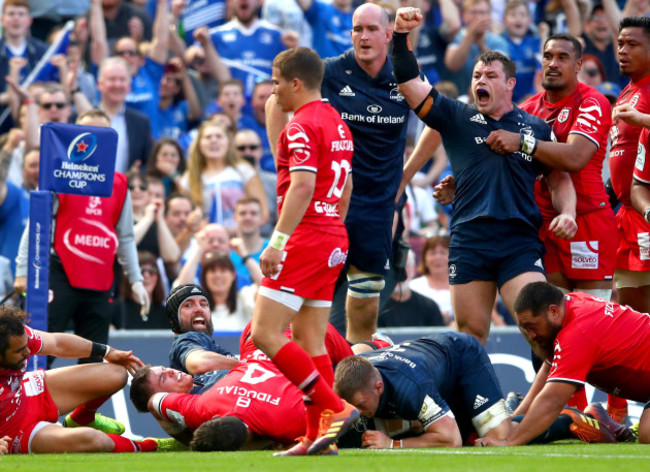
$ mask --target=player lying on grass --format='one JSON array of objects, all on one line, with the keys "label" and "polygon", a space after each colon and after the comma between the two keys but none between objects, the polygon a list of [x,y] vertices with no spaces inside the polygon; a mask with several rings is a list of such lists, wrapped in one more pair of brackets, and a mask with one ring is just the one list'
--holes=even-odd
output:
[{"label": "player lying on grass", "polygon": [[580,292],[572,292],[566,295],[562,291],[547,283],[538,282],[524,286],[515,303],[515,312],[519,326],[534,350],[546,362],[541,368],[531,389],[516,413],[525,413],[525,419],[504,438],[486,438],[485,445],[516,445],[528,443],[557,418],[566,402],[576,390],[587,382],[608,393],[633,400],[647,403],[639,423],[638,438],[640,443],[650,443],[650,350],[650,315]]},{"label": "player lying on grass", "polygon": [[[358,409],[364,417],[386,419],[399,418],[409,421],[420,421],[422,434],[395,441],[382,431],[368,431],[364,433],[362,445],[369,448],[418,447],[460,447],[470,440],[472,433],[497,440],[504,440],[514,427],[506,408],[498,381],[486,352],[475,338],[466,334],[449,332],[426,337],[344,359],[336,368],[334,391]],[[582,414],[576,410],[566,409],[556,422],[535,434],[536,442],[546,442],[577,437],[588,442],[616,442],[614,435],[597,421]]]},{"label": "player lying on grass", "polygon": [[[151,411],[166,432],[186,444],[194,437],[192,448],[196,450],[229,450],[263,448],[272,444],[287,445],[306,434],[307,426],[302,394],[253,343],[250,335],[251,327],[250,322],[243,331],[240,340],[240,356],[242,360],[227,374],[198,395],[186,395],[195,391],[192,377],[177,370],[160,367],[146,367],[136,374],[131,384],[131,398],[138,411]],[[327,350],[334,364],[354,353],[347,342],[331,325],[327,328],[326,341]],[[199,303],[201,295],[195,294],[183,300],[181,307],[188,305],[187,310],[180,311],[182,317],[199,316],[202,311]],[[291,330],[286,330],[285,335],[291,338]],[[327,451],[332,454],[337,450],[333,447]],[[376,346],[380,341],[368,341]],[[318,423],[311,427],[317,431]],[[215,414],[221,417],[213,420]]]},{"label": "player lying on grass", "polygon": [[[0,312],[0,408],[0,452],[21,453],[121,452],[152,452],[158,449],[158,440],[133,441],[121,436],[125,428],[116,421],[97,414],[96,410],[114,393],[123,388],[127,381],[127,372],[133,373],[143,365],[140,359],[127,352],[89,341],[75,335],[63,333],[49,333],[25,327],[26,313],[14,307],[2,306]],[[26,372],[31,354],[47,355],[69,358],[83,358],[99,355],[109,363],[76,365],[44,371]],[[71,412],[64,428],[57,424],[58,416]]]},{"label": "player lying on grass", "polygon": [[204,440],[193,443],[192,447],[197,450],[230,450],[264,448],[272,444],[291,445],[297,437],[305,435],[306,423],[302,392],[280,373],[273,363],[266,358],[256,360],[252,359],[240,363],[226,375],[201,394],[189,394],[193,387],[192,376],[170,368],[148,366],[137,372],[132,380],[130,394],[132,402],[139,411],[150,411],[162,427],[169,435],[186,444],[190,443],[193,432],[205,423],[212,421],[205,427],[213,431],[218,430],[226,434],[204,434]]}]

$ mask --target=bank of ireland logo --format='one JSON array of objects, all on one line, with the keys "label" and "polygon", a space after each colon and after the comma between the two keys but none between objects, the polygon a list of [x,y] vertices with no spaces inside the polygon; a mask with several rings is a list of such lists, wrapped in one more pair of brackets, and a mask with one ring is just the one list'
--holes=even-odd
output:
[{"label": "bank of ireland logo", "polygon": [[68,159],[73,162],[82,162],[89,158],[97,149],[97,137],[93,134],[85,132],[79,135],[73,139],[68,148],[67,153]]}]

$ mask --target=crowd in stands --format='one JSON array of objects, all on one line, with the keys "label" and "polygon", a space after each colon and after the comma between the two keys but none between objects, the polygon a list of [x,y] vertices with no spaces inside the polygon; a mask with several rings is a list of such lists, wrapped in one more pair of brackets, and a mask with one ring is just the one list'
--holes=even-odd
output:
[{"label": "crowd in stands", "polygon": [[[361,0],[94,0],[74,2],[7,0],[2,5],[0,51],[0,204],[0,297],[18,305],[20,294],[12,295],[18,245],[28,217],[29,192],[38,188],[38,160],[48,152],[39,148],[39,126],[47,122],[73,123],[78,116],[94,108],[104,111],[118,135],[116,170],[127,175],[140,269],[151,304],[149,315],[141,318],[138,300],[118,267],[112,302],[112,326],[116,329],[168,329],[162,305],[172,286],[198,282],[210,296],[214,331],[241,331],[250,320],[261,277],[259,258],[277,219],[275,166],[266,132],[265,104],[272,91],[271,64],[277,53],[300,44],[311,47],[323,58],[337,56],[351,47],[352,12]],[[584,42],[584,57],[579,79],[615,101],[628,79],[619,74],[615,40],[621,17],[650,15],[650,4],[641,0],[461,0],[388,0],[380,3],[393,19],[399,6],[418,6],[425,13],[424,26],[411,36],[422,72],[442,94],[467,99],[475,56],[488,49],[501,51],[517,63],[515,102],[520,102],[541,90],[541,48],[548,35],[567,32]],[[403,238],[413,246],[407,261],[407,280],[397,284],[379,319],[380,326],[454,325],[448,275],[450,207],[443,207],[432,199],[433,187],[451,171],[442,145],[408,186]],[[423,127],[412,119],[405,156],[407,160]],[[45,72],[39,63],[50,45],[59,42],[68,46],[50,58]],[[496,326],[514,322],[498,302],[491,320]]]}]

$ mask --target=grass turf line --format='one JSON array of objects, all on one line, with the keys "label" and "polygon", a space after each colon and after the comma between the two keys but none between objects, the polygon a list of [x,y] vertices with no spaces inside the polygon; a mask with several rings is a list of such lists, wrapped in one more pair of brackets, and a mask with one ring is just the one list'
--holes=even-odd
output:
[{"label": "grass turf line", "polygon": [[512,448],[412,449],[374,451],[368,450],[341,450],[339,457],[272,457],[269,451],[225,453],[198,453],[184,452],[157,454],[84,454],[0,456],[0,471],[35,472],[182,472],[207,471],[230,472],[317,472],[321,471],[334,472],[397,472],[417,470],[443,472],[473,471],[482,472],[635,472],[646,469],[650,456],[650,446],[635,444],[587,444],[577,443]]}]

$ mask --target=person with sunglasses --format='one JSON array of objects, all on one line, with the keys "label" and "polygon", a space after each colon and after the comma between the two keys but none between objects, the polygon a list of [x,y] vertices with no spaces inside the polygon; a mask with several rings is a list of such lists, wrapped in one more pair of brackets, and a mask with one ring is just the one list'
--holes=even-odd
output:
[{"label": "person with sunglasses", "polygon": [[38,116],[40,123],[56,122],[57,123],[68,123],[71,115],[71,110],[69,98],[63,89],[60,85],[52,85],[45,90],[38,98],[37,102],[38,108]]},{"label": "person with sunglasses", "polygon": [[[131,37],[131,32],[123,35],[115,42],[113,49],[113,56],[123,58],[128,63],[131,80],[131,86],[126,99],[126,106],[141,112],[152,120],[156,118],[160,99],[158,85],[163,77],[165,64],[167,60],[169,38],[170,30],[169,13],[166,0],[158,0],[151,44],[146,54],[141,53],[139,41]],[[90,21],[90,32],[94,46],[92,60],[95,64],[100,64],[109,54],[109,44],[107,38],[107,27],[103,20],[107,20],[105,9],[97,9],[91,10],[97,17],[96,21]]]},{"label": "person with sunglasses", "polygon": [[263,186],[267,201],[267,207],[269,211],[269,218],[259,231],[265,236],[269,236],[277,220],[277,194],[276,190],[277,178],[274,163],[272,171],[264,167],[264,146],[262,143],[262,136],[256,131],[252,129],[243,129],[235,134],[234,140],[234,144],[236,152],[241,159],[248,162],[255,168]]}]

